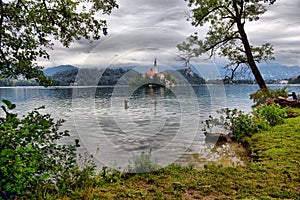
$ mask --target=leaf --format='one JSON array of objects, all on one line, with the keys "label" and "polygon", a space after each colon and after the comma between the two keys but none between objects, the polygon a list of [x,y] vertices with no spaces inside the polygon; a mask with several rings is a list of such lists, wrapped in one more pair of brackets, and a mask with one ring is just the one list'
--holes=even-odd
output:
[{"label": "leaf", "polygon": [[12,104],[9,100],[3,99],[2,102],[8,107]]},{"label": "leaf", "polygon": [[[11,103],[9,100],[3,99],[2,101],[7,107],[7,108],[11,110],[15,108],[16,106],[16,105]],[[2,108],[6,113],[6,111],[2,106]]]},{"label": "leaf", "polygon": [[5,106],[2,105],[1,107],[6,114],[7,112],[7,111],[5,107]]}]

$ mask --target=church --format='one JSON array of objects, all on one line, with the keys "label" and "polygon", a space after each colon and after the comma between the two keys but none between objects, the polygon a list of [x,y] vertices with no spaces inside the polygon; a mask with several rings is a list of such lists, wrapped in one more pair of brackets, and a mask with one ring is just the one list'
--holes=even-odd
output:
[{"label": "church", "polygon": [[161,79],[161,80],[165,79],[165,75],[162,73],[158,73],[158,70],[157,61],[155,57],[153,69],[152,67],[151,69],[146,71],[145,76],[147,76],[151,78],[152,80],[155,75]]}]

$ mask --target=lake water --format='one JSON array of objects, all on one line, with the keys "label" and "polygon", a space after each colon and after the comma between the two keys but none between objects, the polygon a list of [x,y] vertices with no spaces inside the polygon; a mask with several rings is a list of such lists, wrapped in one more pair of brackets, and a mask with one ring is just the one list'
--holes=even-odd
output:
[{"label": "lake water", "polygon": [[[158,88],[150,89],[145,87],[137,88],[121,86],[117,87],[65,87],[55,88],[33,87],[22,87],[0,88],[0,98],[9,100],[17,104],[16,112],[21,116],[35,108],[43,105],[47,106],[41,113],[50,113],[55,119],[62,118],[66,120],[62,128],[70,131],[71,137],[61,142],[69,143],[79,138],[82,146],[80,151],[86,151],[93,154],[98,164],[112,167],[125,169],[128,165],[133,163],[143,152],[147,153],[151,152],[152,161],[164,167],[172,162],[184,164],[192,163],[198,165],[222,159],[222,155],[231,158],[225,162],[243,163],[236,151],[231,151],[227,143],[220,147],[215,147],[215,143],[206,143],[204,135],[202,130],[203,126],[201,122],[211,115],[216,115],[216,111],[226,107],[239,109],[250,112],[252,103],[248,95],[258,90],[257,85],[202,85],[204,86],[190,87]],[[292,85],[287,90],[300,93],[300,85]],[[271,89],[284,87],[281,85],[271,85]],[[124,100],[128,100],[128,109],[125,109]]]}]

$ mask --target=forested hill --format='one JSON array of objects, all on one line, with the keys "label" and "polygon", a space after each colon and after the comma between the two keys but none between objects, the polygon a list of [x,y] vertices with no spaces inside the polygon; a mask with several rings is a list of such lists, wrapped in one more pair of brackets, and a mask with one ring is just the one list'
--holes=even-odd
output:
[{"label": "forested hill", "polygon": [[192,85],[200,85],[205,84],[205,80],[196,73],[190,68],[183,68],[185,69],[172,70],[168,70],[164,72],[164,73],[168,74],[172,76],[176,79],[178,85],[183,85],[187,84],[187,82]]},{"label": "forested hill", "polygon": [[55,85],[62,86],[67,86],[75,82],[76,77],[78,73],[78,68],[73,67],[75,68],[65,69],[67,70],[58,71],[51,76],[50,76],[52,79]]},{"label": "forested hill", "polygon": [[[59,70],[51,76],[56,86],[66,86],[75,84],[76,85],[96,85],[95,81],[101,77],[97,85],[114,85],[119,84],[124,85],[129,84],[129,80],[142,76],[142,74],[138,72],[131,69],[115,68],[108,68],[103,71],[105,69],[88,68],[84,69],[80,69],[80,73],[78,76],[78,68],[72,68]],[[176,79],[177,84],[186,84],[186,81],[193,85],[198,85],[205,84],[205,80],[196,73],[190,68],[184,68],[186,69],[172,70],[162,72],[169,75]]]},{"label": "forested hill", "polygon": [[78,68],[74,66],[70,65],[59,65],[61,66],[57,66],[43,69],[42,72],[43,70],[44,75],[49,76],[49,77],[54,75],[55,74],[59,72],[61,72],[69,70],[78,70]]},{"label": "forested hill", "polygon": [[[108,68],[104,70],[105,69],[88,68],[84,69],[80,69],[80,74],[78,74],[78,68],[75,68],[67,70],[59,71],[52,75],[51,77],[54,82],[55,85],[60,86],[66,86],[75,84],[78,85],[116,85],[122,76],[123,77],[127,72],[128,74],[129,69],[124,69],[120,68],[112,69]],[[122,84],[126,84],[126,81],[121,83]],[[100,76],[100,79],[98,83],[97,80],[99,79]]]},{"label": "forested hill", "polygon": [[290,78],[289,80],[289,84],[300,84],[300,74],[298,77],[294,78]]}]

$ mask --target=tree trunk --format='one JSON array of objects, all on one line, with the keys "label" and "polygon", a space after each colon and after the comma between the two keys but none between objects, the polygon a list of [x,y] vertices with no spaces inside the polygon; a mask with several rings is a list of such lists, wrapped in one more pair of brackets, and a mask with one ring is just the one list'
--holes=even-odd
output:
[{"label": "tree trunk", "polygon": [[244,28],[244,24],[241,21],[241,16],[240,12],[238,8],[237,2],[238,1],[234,0],[232,2],[235,10],[236,16],[236,22],[237,26],[244,48],[247,58],[248,63],[255,78],[261,90],[262,89],[267,89],[266,83],[265,82],[261,75],[260,71],[259,71],[257,66],[254,60],[250,45],[248,39],[247,35]]},{"label": "tree trunk", "polygon": [[244,25],[242,23],[238,22],[237,24],[238,30],[240,34],[245,51],[247,57],[248,63],[255,78],[261,90],[262,89],[267,89],[266,83],[265,82],[254,60],[251,49],[246,33],[244,29]]}]

